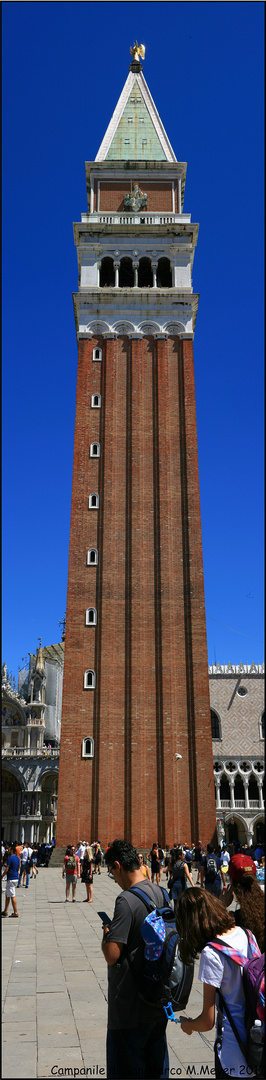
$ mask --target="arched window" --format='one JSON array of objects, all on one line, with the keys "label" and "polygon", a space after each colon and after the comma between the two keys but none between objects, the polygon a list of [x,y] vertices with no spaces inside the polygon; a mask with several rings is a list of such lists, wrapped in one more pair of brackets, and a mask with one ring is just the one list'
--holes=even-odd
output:
[{"label": "arched window", "polygon": [[88,504],[88,508],[91,509],[98,509],[99,507],[99,495],[95,493],[91,493],[89,496]]},{"label": "arched window", "polygon": [[259,790],[257,782],[255,776],[253,776],[249,778],[249,800],[252,801],[256,802],[258,807],[259,807]]},{"label": "arched window", "polygon": [[172,288],[172,271],[169,259],[165,258],[160,258],[158,262],[157,277],[157,286],[163,288]]},{"label": "arched window", "polygon": [[92,357],[93,361],[101,361],[102,359],[102,349],[98,347],[95,347],[93,350],[93,355]]},{"label": "arched window", "polygon": [[230,785],[228,779],[223,775],[223,776],[221,781],[220,792],[221,803],[226,802],[230,805]]},{"label": "arched window", "polygon": [[138,283],[139,287],[153,287],[153,275],[151,263],[150,259],[144,257],[140,259],[138,273]]},{"label": "arched window", "polygon": [[85,625],[95,626],[97,623],[97,610],[94,608],[88,608],[86,611]]},{"label": "arched window", "polygon": [[93,458],[97,457],[98,459],[100,456],[100,444],[98,443],[92,443],[90,446],[90,457]]},{"label": "arched window", "polygon": [[241,778],[238,773],[235,780],[234,791],[235,805],[240,802],[241,804],[245,803],[245,793],[244,784],[242,778]]},{"label": "arched window", "polygon": [[22,791],[21,785],[17,777],[12,772],[7,769],[3,769],[2,780],[2,788],[3,792],[2,801],[2,808],[3,818],[7,817],[22,815],[23,798],[26,797],[24,790]]},{"label": "arched window", "polygon": [[96,683],[96,675],[94,670],[88,669],[90,670],[85,671],[84,676],[84,689],[95,689]]},{"label": "arched window", "polygon": [[261,716],[260,723],[260,733],[259,737],[264,741],[265,737],[265,711],[263,711]]},{"label": "arched window", "polygon": [[97,549],[89,549],[87,552],[87,565],[98,565],[98,553]]},{"label": "arched window", "polygon": [[115,283],[115,272],[112,257],[104,257],[101,262],[100,275],[100,287],[114,287]]},{"label": "arched window", "polygon": [[88,737],[83,739],[82,744],[82,758],[93,758],[94,756],[94,741],[92,737]]},{"label": "arched window", "polygon": [[93,394],[91,398],[91,408],[101,408],[101,395],[99,394]]},{"label": "arched window", "polygon": [[217,713],[212,709],[211,710],[211,723],[212,739],[219,740],[222,738],[221,731],[221,722],[219,717]]},{"label": "arched window", "polygon": [[120,263],[119,278],[119,286],[122,288],[130,288],[134,286],[134,272],[133,268],[132,261],[129,257],[123,257]]}]

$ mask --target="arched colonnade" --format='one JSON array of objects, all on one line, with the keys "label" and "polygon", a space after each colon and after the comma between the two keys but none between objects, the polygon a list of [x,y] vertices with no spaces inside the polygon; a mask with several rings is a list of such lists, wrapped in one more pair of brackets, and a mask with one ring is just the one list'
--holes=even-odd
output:
[{"label": "arched colonnade", "polygon": [[170,288],[173,286],[173,266],[168,258],[162,257],[155,261],[145,256],[140,258],[136,257],[123,256],[122,258],[113,259],[111,256],[105,256],[98,265],[98,283],[99,287],[124,288]]}]

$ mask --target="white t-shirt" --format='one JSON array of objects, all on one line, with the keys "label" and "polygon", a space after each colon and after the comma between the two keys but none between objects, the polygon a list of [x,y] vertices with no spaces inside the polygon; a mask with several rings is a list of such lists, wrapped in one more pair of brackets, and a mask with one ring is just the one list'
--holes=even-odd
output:
[{"label": "white t-shirt", "polygon": [[[240,966],[226,955],[206,945],[201,954],[198,979],[203,982],[219,988],[229,1008],[241,1039],[245,1042],[245,1028],[244,1024],[245,1008],[245,997]],[[222,1047],[218,1052],[222,1067],[232,1077],[250,1077],[254,1075],[249,1068],[242,1054],[227,1017],[224,1012],[222,1035]],[[225,945],[229,945],[242,955],[248,958],[252,956],[247,936],[242,928],[236,926],[232,932],[220,935]],[[218,1008],[219,1000],[217,995],[216,1003]]]},{"label": "white t-shirt", "polygon": [[23,864],[27,862],[31,857],[32,851],[31,847],[24,847],[21,854],[21,863]]},{"label": "white t-shirt", "polygon": [[76,852],[80,860],[83,860],[86,849],[86,845],[82,843]]}]

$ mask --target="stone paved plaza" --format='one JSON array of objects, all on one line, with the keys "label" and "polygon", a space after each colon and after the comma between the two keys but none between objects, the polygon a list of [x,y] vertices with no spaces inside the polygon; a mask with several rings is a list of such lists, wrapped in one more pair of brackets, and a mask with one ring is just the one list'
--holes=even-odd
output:
[{"label": "stone paved plaza", "polygon": [[[107,1013],[107,970],[101,947],[102,929],[97,910],[104,910],[111,915],[119,888],[108,876],[106,868],[94,880],[94,904],[85,904],[85,886],[78,882],[75,903],[65,903],[65,887],[60,868],[40,868],[37,880],[31,880],[27,891],[23,886],[17,892],[19,919],[2,918],[2,990],[3,1012],[2,1047],[2,1075],[4,1079],[61,1076],[106,1076],[105,1046]],[[195,1033],[189,1038],[182,1033],[180,1025],[169,1022],[167,1031],[170,1063],[170,1077],[201,1076],[213,1075],[214,1057],[213,1053],[214,1031],[208,1036]],[[187,1015],[196,1015],[201,1009],[202,989],[197,977],[198,967],[197,963]]]}]

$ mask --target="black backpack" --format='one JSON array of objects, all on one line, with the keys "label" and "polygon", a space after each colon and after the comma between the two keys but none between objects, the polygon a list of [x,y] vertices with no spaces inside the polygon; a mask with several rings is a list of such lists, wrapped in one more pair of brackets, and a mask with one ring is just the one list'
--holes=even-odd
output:
[{"label": "black backpack", "polygon": [[[144,903],[149,914],[154,913],[163,920],[165,931],[165,938],[161,955],[157,960],[150,960],[144,957],[141,973],[137,976],[139,997],[146,1003],[157,1008],[161,1006],[165,1011],[167,1016],[170,1016],[170,1006],[174,1012],[185,1010],[193,983],[194,971],[194,964],[187,966],[181,960],[178,949],[179,935],[176,928],[175,915],[169,903],[166,890],[161,888],[166,904],[159,908],[139,886],[132,886],[130,892],[135,894]],[[130,970],[135,978],[133,965],[128,956]]]},{"label": "black backpack", "polygon": [[185,877],[184,864],[183,860],[179,859],[178,859],[175,864],[172,871],[172,883],[176,882],[177,881],[184,881]]},{"label": "black backpack", "polygon": [[206,878],[207,882],[212,883],[215,881],[217,874],[217,863],[215,855],[212,854],[206,857]]}]

